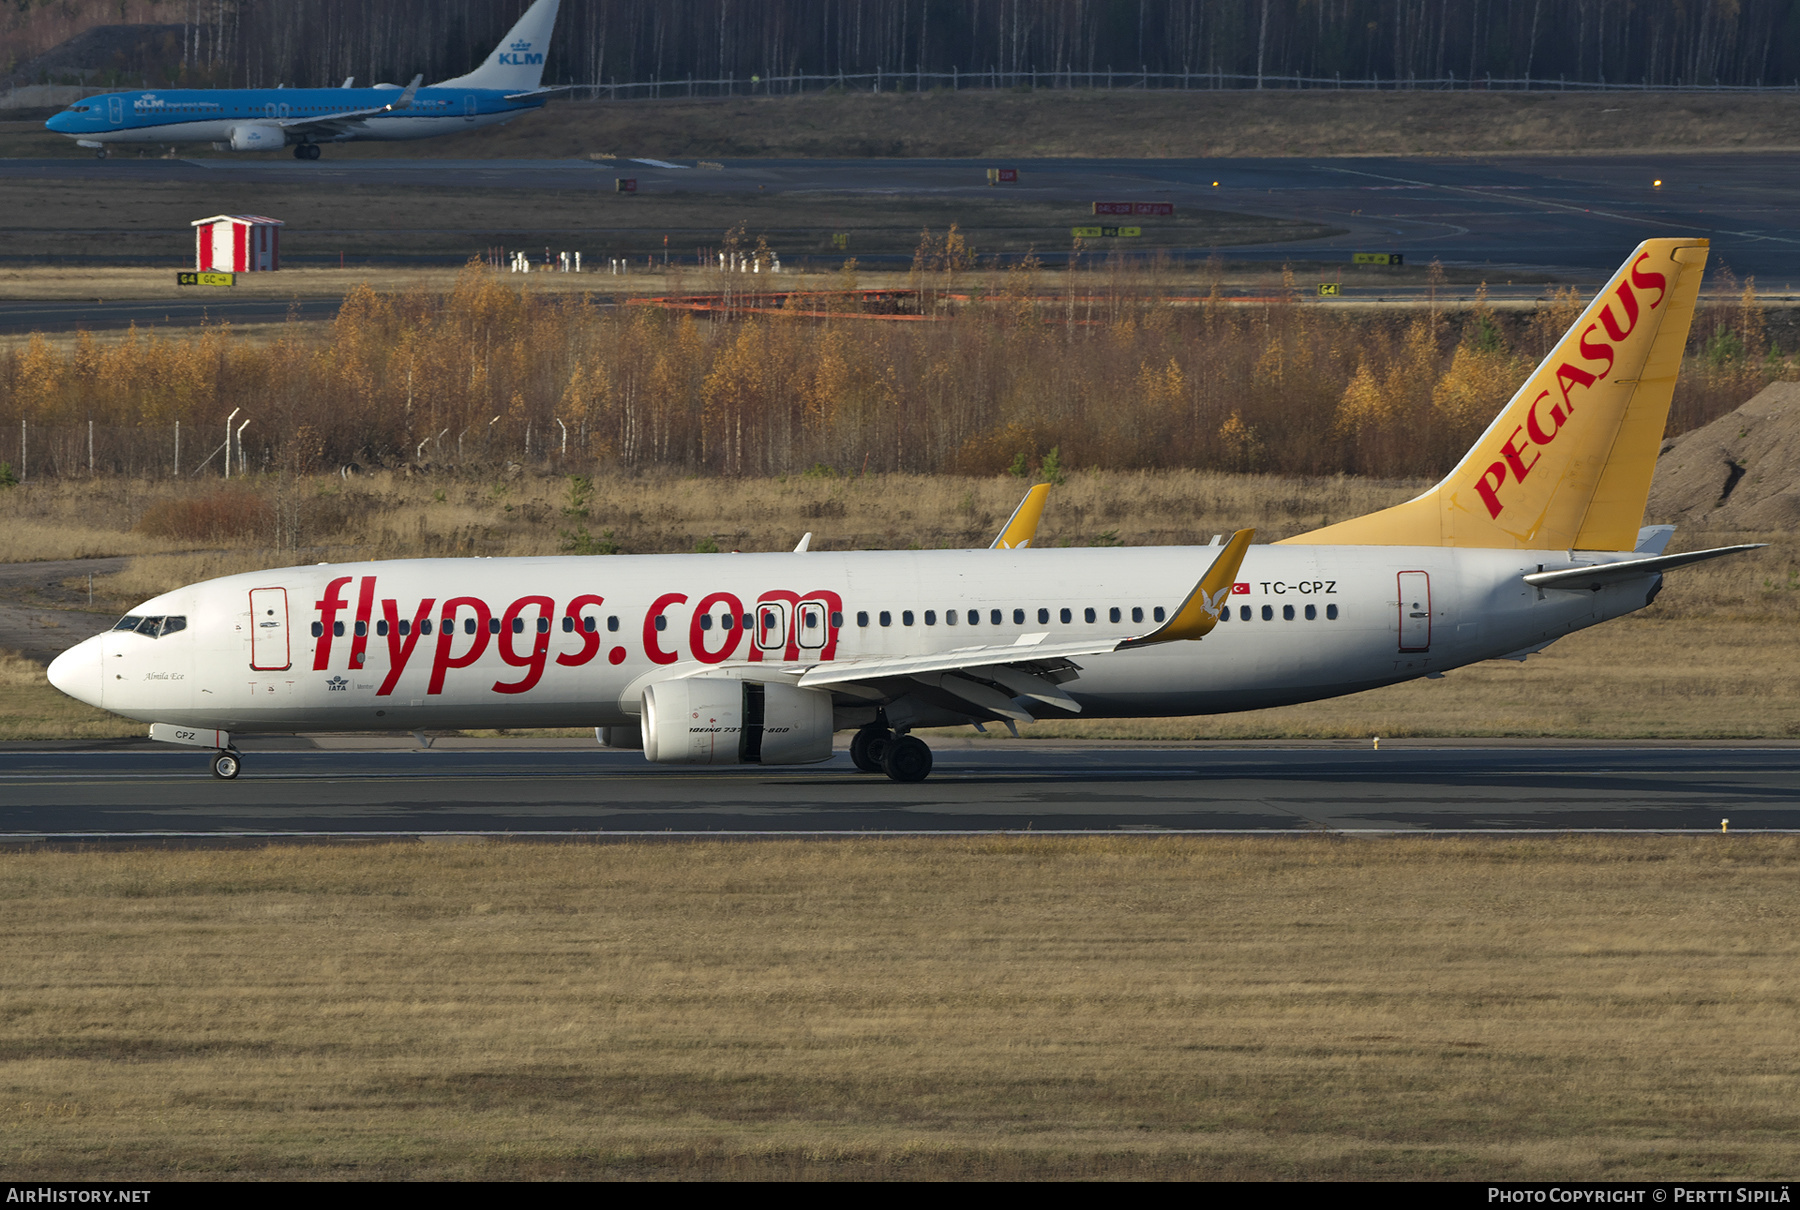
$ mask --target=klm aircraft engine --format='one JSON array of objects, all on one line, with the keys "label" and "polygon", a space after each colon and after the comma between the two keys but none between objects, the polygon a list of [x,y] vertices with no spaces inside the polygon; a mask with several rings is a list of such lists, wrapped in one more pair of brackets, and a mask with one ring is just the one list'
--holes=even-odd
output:
[{"label": "klm aircraft engine", "polygon": [[281,127],[272,123],[255,123],[231,127],[229,145],[232,151],[247,151],[279,149],[285,145],[286,139]]}]

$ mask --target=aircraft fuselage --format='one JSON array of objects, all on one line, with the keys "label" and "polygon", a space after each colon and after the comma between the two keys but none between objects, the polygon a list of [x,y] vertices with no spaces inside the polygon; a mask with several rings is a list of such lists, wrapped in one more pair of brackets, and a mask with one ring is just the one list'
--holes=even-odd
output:
[{"label": "aircraft fuselage", "polygon": [[[637,722],[646,685],[691,674],[789,682],[819,664],[1038,641],[1100,640],[1146,633],[1176,607],[1217,550],[1188,547],[1072,550],[881,552],[408,560],[295,568],[238,575],[190,586],[144,602],[131,617],[183,619],[166,634],[114,630],[71,649],[50,670],[59,689],[132,719],[230,731],[623,726]],[[1520,578],[1532,572],[1627,559],[1632,555],[1447,548],[1443,547],[1252,546],[1237,575],[1224,620],[1204,639],[1080,658],[1064,689],[1087,717],[1196,715],[1255,709],[1337,696],[1519,652],[1645,606],[1661,581],[1652,573],[1601,589],[1535,589]],[[970,707],[907,681],[881,702],[862,689],[835,693],[836,727],[863,726],[881,703],[894,727],[965,723]],[[1070,717],[1040,703],[1030,707],[1038,717]]]}]

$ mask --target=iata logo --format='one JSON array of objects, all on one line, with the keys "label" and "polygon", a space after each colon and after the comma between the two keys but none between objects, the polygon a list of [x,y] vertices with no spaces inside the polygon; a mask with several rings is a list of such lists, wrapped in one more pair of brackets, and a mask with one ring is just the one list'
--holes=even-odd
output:
[{"label": "iata logo", "polygon": [[502,65],[537,65],[543,63],[543,54],[531,53],[532,42],[521,40],[512,43],[508,50],[499,52],[496,57],[498,63]]},{"label": "iata logo", "polygon": [[[1490,464],[1473,486],[1495,520],[1505,509],[1498,492],[1509,479],[1522,484],[1543,455],[1537,451],[1549,446],[1577,414],[1574,391],[1588,391],[1607,378],[1614,366],[1617,345],[1632,334],[1643,310],[1655,310],[1666,297],[1667,276],[1643,270],[1639,266],[1651,255],[1645,252],[1631,265],[1627,277],[1600,309],[1599,320],[1579,332],[1578,349],[1583,366],[1563,360],[1555,369],[1558,400],[1546,388],[1529,405],[1524,424],[1516,427],[1499,449],[1501,459]],[[1637,291],[1656,290],[1656,299],[1641,307]],[[1603,327],[1606,340],[1595,336]],[[1585,367],[1599,363],[1597,370]]]},{"label": "iata logo", "polygon": [[348,687],[349,683],[347,679],[341,676],[335,676],[326,681],[327,689],[331,691],[346,691]]}]

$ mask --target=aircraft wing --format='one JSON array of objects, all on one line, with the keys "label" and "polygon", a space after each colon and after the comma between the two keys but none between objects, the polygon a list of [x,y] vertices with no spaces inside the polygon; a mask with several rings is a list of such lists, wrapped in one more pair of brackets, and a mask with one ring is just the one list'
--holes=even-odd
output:
[{"label": "aircraft wing", "polygon": [[1075,658],[1201,638],[1212,631],[1255,531],[1238,530],[1166,622],[1149,633],[1101,635],[1087,640],[1050,642],[1048,632],[1023,635],[1011,644],[980,645],[924,655],[880,656],[857,660],[838,660],[808,668],[797,678],[799,687],[839,689],[872,697],[893,697],[892,681],[913,681],[1004,718],[1031,721],[1034,716],[1015,702],[1018,697],[1075,712],[1080,706],[1058,686],[1080,673]]},{"label": "aircraft wing", "polygon": [[1525,582],[1539,588],[1582,589],[1597,590],[1605,586],[1673,568],[1759,548],[1767,544],[1746,544],[1670,555],[1608,563],[1528,574],[1522,577]]},{"label": "aircraft wing", "polygon": [[504,99],[510,101],[517,101],[540,96],[546,96],[565,91],[571,91],[590,86],[586,85],[568,85],[566,86],[548,86],[515,93],[505,94]]},{"label": "aircraft wing", "polygon": [[335,113],[277,120],[277,125],[286,130],[301,131],[315,129],[328,129],[335,133],[342,132],[348,125],[372,117],[410,108],[422,80],[422,74],[416,76],[393,102],[382,106],[340,111]]}]

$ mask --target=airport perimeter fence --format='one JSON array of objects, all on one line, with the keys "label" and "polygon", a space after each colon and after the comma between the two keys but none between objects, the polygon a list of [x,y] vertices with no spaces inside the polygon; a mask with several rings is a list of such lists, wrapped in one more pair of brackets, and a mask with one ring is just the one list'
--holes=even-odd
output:
[{"label": "airport perimeter fence", "polygon": [[156,424],[135,425],[45,424],[23,421],[13,425],[0,447],[0,490],[22,483],[114,476],[155,480],[221,480],[289,470],[350,475],[383,468],[442,471],[463,468],[485,471],[514,464],[560,469],[590,467],[591,429],[572,421],[565,432],[480,432],[465,429],[466,437],[446,431],[385,455],[366,451],[350,461],[312,458],[303,466],[292,465],[299,452],[293,433],[258,433],[253,421],[231,436],[228,473],[224,425]]},{"label": "airport perimeter fence", "polygon": [[854,74],[800,74],[702,79],[693,77],[561,86],[592,100],[663,99],[685,97],[784,95],[824,91],[888,91],[1054,89],[1162,91],[1288,91],[1355,90],[1360,91],[1659,92],[1738,93],[1800,92],[1800,81],[1743,85],[1679,83],[1661,84],[1533,78],[1459,77],[1452,73],[1442,78],[1357,78],[1211,72],[1188,72],[1033,70],[962,72],[956,69],[946,72],[903,71]]}]

